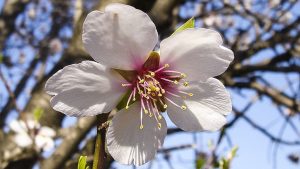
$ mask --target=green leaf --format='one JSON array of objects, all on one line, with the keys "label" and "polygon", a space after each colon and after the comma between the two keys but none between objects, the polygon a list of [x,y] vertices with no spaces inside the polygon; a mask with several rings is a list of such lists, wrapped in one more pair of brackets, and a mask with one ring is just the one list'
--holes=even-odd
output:
[{"label": "green leaf", "polygon": [[231,152],[231,156],[232,158],[236,157],[237,149],[238,151],[238,146],[236,146],[232,148]]},{"label": "green leaf", "polygon": [[237,146],[236,146],[232,148],[227,155],[227,157],[225,158],[223,157],[219,162],[219,168],[222,169],[230,169],[230,166],[232,161],[236,156],[236,155],[238,148]]},{"label": "green leaf", "polygon": [[233,147],[230,151],[227,156],[228,156],[228,160],[231,161],[236,157],[236,155],[238,148],[236,145],[235,147]]},{"label": "green leaf", "polygon": [[204,167],[206,162],[205,159],[201,158],[198,158],[196,161],[196,169],[203,169],[203,167]]},{"label": "green leaf", "polygon": [[78,169],[89,169],[89,166],[85,166],[87,165],[87,156],[80,156],[78,162]]},{"label": "green leaf", "polygon": [[44,112],[44,110],[42,108],[38,107],[36,108],[35,108],[33,113],[34,117],[35,120],[38,121],[39,121],[42,116]]},{"label": "green leaf", "polygon": [[220,162],[220,169],[229,169],[230,163],[230,161],[224,158],[222,158],[222,160]]},{"label": "green leaf", "polygon": [[175,30],[175,31],[171,36],[186,29],[190,28],[194,28],[195,26],[195,20],[193,16],[191,19],[190,19],[178,28]]}]

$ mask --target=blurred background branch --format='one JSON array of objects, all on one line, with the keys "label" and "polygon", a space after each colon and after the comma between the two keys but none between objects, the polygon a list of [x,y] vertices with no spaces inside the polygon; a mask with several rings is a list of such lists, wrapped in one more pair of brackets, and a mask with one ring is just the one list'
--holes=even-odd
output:
[{"label": "blurred background branch", "polygon": [[[167,37],[181,24],[195,16],[197,26],[218,30],[223,36],[225,45],[232,49],[235,54],[235,59],[228,70],[222,75],[218,77],[230,91],[232,95],[234,110],[227,124],[217,135],[213,144],[208,149],[206,144],[199,143],[202,134],[196,133],[190,135],[193,141],[183,143],[179,142],[175,145],[164,147],[160,150],[156,160],[159,165],[163,161],[167,162],[164,167],[177,168],[176,161],[172,158],[178,151],[193,150],[188,155],[192,157],[188,164],[182,162],[180,166],[199,168],[220,167],[229,168],[233,157],[224,157],[226,153],[233,155],[231,149],[240,136],[231,133],[243,123],[259,133],[273,144],[284,146],[292,146],[294,151],[287,152],[286,159],[296,164],[299,160],[300,144],[299,124],[300,102],[300,8],[300,2],[295,0],[282,1],[278,0],[247,0],[243,1],[217,0],[213,1],[203,0],[81,0],[65,1],[55,0],[8,0],[0,2],[0,111],[0,168],[11,169],[24,169],[36,167],[44,169],[76,168],[78,159],[81,154],[88,156],[87,163],[91,163],[95,136],[96,118],[83,118],[77,119],[66,117],[60,113],[54,111],[49,104],[50,96],[45,93],[43,89],[47,79],[56,72],[67,65],[93,59],[83,49],[81,38],[82,24],[88,12],[95,10],[103,10],[107,4],[118,2],[131,5],[148,13],[155,24],[162,39]],[[48,126],[56,131],[54,151],[47,152],[30,147],[19,147],[14,141],[14,133],[10,128],[11,120],[18,119],[25,121],[34,118],[34,112],[36,108],[42,109],[43,113],[38,122],[43,126]],[[171,126],[168,131],[168,139],[186,139],[180,136],[183,131]],[[109,156],[105,167],[112,168],[117,166]],[[148,168],[156,168],[152,161]],[[262,123],[262,119],[267,120]]]}]

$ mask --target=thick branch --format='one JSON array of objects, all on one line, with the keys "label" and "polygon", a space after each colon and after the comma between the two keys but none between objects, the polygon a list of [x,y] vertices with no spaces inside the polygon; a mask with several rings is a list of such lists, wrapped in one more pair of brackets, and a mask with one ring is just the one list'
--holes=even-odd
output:
[{"label": "thick branch", "polygon": [[281,92],[276,89],[269,86],[264,86],[255,81],[249,82],[235,82],[232,80],[227,78],[224,83],[228,86],[235,88],[244,88],[253,89],[259,93],[265,95],[269,97],[275,102],[279,104],[283,105],[291,109],[297,111],[295,112],[300,112],[300,102],[288,96]]},{"label": "thick branch", "polygon": [[96,125],[96,121],[97,121],[96,117],[92,117],[90,118],[83,118],[79,119],[76,125],[69,130],[69,134],[64,137],[63,141],[55,151],[49,158],[42,161],[41,165],[41,169],[60,169],[71,155],[75,152],[78,146],[81,141],[86,135],[90,130],[90,129]]}]

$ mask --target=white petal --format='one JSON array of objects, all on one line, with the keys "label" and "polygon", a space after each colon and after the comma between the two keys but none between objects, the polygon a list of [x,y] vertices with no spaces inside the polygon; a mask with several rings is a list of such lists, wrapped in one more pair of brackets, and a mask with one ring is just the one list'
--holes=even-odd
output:
[{"label": "white petal", "polygon": [[170,105],[167,110],[170,118],[176,125],[184,130],[189,131],[199,131],[203,130],[210,131],[214,131],[218,130],[226,123],[226,119],[224,116],[231,112],[232,106],[230,96],[223,85],[219,80],[213,78],[209,78],[206,82],[194,82],[187,87],[179,89],[188,93],[193,93],[192,97],[188,96],[184,101],[180,99],[176,98],[171,98],[177,103],[181,105],[186,105],[187,109],[182,111],[180,108]]},{"label": "white petal", "polygon": [[55,130],[52,129],[52,128],[44,126],[45,127],[41,127],[39,130],[38,135],[44,136],[47,137],[54,137],[56,134]]},{"label": "white petal", "polygon": [[107,68],[96,62],[89,61],[85,61],[80,63],[67,66],[55,74],[46,82],[45,90],[50,94],[56,95],[51,99],[51,105],[55,110],[71,116],[91,116],[96,115],[102,113],[106,113],[112,110],[116,105],[121,95],[125,92],[125,88],[122,88],[121,85],[122,81],[117,76],[113,76],[111,70]]},{"label": "white petal", "polygon": [[89,13],[84,22],[83,27],[83,33],[82,37],[84,46],[90,55],[97,61],[109,67],[127,69],[131,68],[137,64],[142,64],[149,52],[153,50],[158,40],[158,34],[154,24],[146,13],[127,5],[121,4],[112,4],[105,7],[105,12],[95,11]]},{"label": "white petal", "polygon": [[22,121],[18,120],[14,120],[10,122],[9,125],[10,129],[17,133],[27,133],[27,129],[25,123]]},{"label": "white petal", "polygon": [[25,123],[26,123],[26,127],[27,127],[31,130],[38,128],[40,128],[40,124],[36,121],[32,119],[28,119]]},{"label": "white petal", "polygon": [[36,146],[40,149],[44,149],[42,150],[46,151],[50,150],[55,147],[53,146],[55,145],[53,140],[52,138],[39,135],[38,134],[35,138],[35,142]]},{"label": "white petal", "polygon": [[187,74],[187,79],[191,81],[199,81],[197,80],[205,81],[207,78],[212,77],[219,75],[225,71],[234,57],[232,51],[222,46],[222,39],[219,33],[215,31],[207,29],[201,28],[199,29],[188,29],[166,39],[162,41],[160,47],[161,59],[163,64],[167,63],[172,67],[169,67],[173,69],[181,72]]},{"label": "white petal", "polygon": [[144,128],[141,131],[140,126],[140,107],[139,103],[134,103],[128,110],[124,109],[120,111],[114,116],[110,125],[107,132],[107,144],[109,152],[115,160],[123,164],[128,164],[141,165],[153,159],[155,156],[157,149],[162,146],[167,132],[167,128],[166,123],[164,119],[160,120],[162,125],[161,129],[158,128],[158,124],[154,117],[149,117],[144,114],[143,123]]},{"label": "white petal", "polygon": [[28,134],[24,133],[20,134],[17,134],[15,137],[14,141],[18,146],[23,147],[27,147],[31,145],[32,145],[33,141],[32,140],[29,136]]}]

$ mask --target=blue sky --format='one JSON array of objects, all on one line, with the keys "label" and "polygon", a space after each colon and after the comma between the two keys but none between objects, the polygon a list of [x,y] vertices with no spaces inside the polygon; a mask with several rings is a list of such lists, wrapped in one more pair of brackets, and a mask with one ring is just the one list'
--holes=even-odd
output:
[{"label": "blue sky", "polygon": [[[258,131],[253,129],[251,126],[242,119],[240,119],[233,128],[229,129],[229,134],[232,140],[233,144],[238,146],[239,148],[237,155],[232,164],[232,169],[274,169],[274,161],[273,156],[276,145]],[[249,118],[253,119],[260,125],[277,134],[283,124],[283,122],[276,109],[270,100],[264,98],[251,107],[247,114]],[[165,148],[187,144],[194,143],[196,137],[197,146],[197,150],[208,150],[208,144],[210,140],[216,141],[218,133],[198,133],[192,134],[185,132],[183,133],[167,137],[164,146]],[[171,158],[172,163],[175,169],[185,169],[194,168],[194,149],[186,149],[172,153]],[[276,160],[277,169],[298,169],[300,166],[292,164],[287,158],[287,155],[292,152],[300,152],[300,147],[293,147],[281,145],[278,148]],[[264,75],[265,78],[275,83],[274,86],[285,89],[286,84],[282,76],[270,73]],[[242,109],[246,105],[248,100],[232,92],[231,91],[233,104],[237,106],[237,108]],[[154,169],[164,168],[168,169],[168,166],[159,154],[153,164]],[[226,142],[224,141],[218,150],[219,154],[225,155],[230,148]],[[292,140],[298,139],[289,128],[283,137]],[[268,55],[270,51],[266,51],[256,56],[254,61],[265,59]],[[18,102],[21,106],[25,105],[25,99],[27,99],[26,95],[22,95]],[[255,93],[248,91],[244,91],[243,94],[250,98],[255,96]],[[26,55],[30,58],[34,57],[34,53],[32,53],[30,49],[26,50]],[[76,120],[73,118],[69,118],[65,122],[67,126]],[[174,125],[166,116],[169,127],[174,127]],[[29,89],[32,85],[36,82],[32,79],[28,87]],[[115,164],[119,168],[134,168],[132,167],[127,167]],[[4,1],[0,0],[0,9],[1,9]],[[55,56],[52,61],[59,59],[59,56]],[[232,119],[234,115],[230,115],[227,119]],[[299,77],[295,76],[293,78],[299,81]],[[149,166],[146,165],[138,168],[146,168]],[[16,116],[11,116],[10,119],[16,118]],[[300,8],[298,4],[298,8],[294,9],[296,11]],[[17,51],[11,51],[16,55]]]}]

